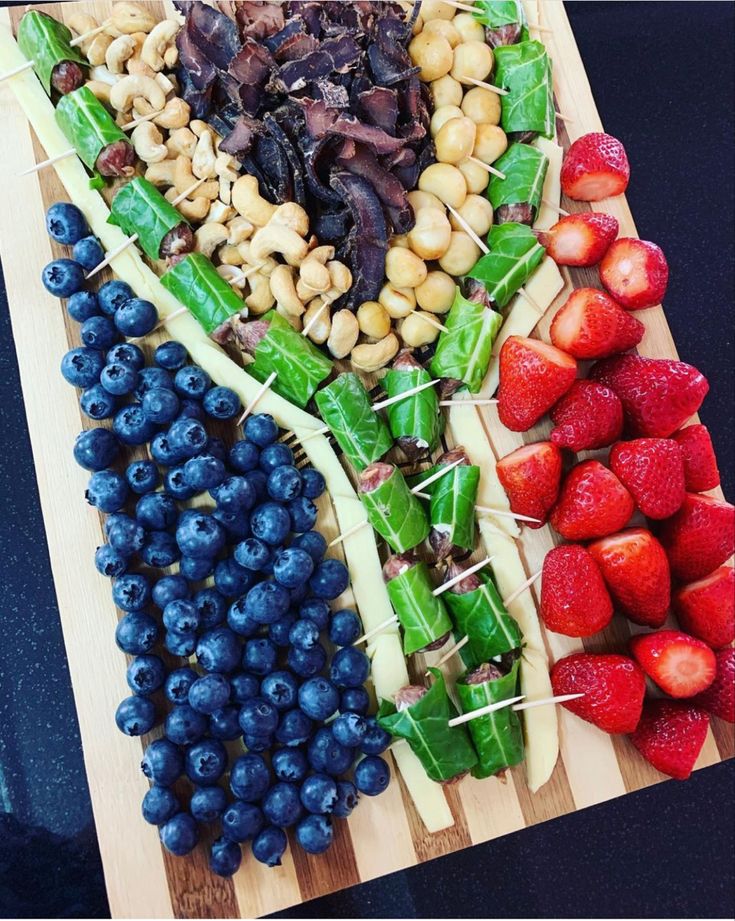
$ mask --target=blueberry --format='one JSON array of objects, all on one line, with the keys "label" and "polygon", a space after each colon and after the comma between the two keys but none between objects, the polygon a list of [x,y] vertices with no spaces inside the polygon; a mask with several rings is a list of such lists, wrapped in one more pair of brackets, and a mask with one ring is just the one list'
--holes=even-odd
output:
[{"label": "blueberry", "polygon": [[120,333],[126,337],[135,338],[145,336],[154,330],[158,322],[158,311],[151,302],[138,298],[132,298],[125,301],[114,314],[114,323]]},{"label": "blueberry", "polygon": [[170,374],[166,371],[157,367],[143,367],[139,369],[138,385],[135,390],[135,395],[138,400],[142,400],[146,393],[153,389],[158,388],[171,390],[173,386],[173,382]]},{"label": "blueberry", "polygon": [[372,797],[378,795],[386,789],[390,781],[390,770],[386,762],[381,758],[374,755],[368,755],[359,762],[355,768],[354,775],[354,782],[357,789],[361,792]]},{"label": "blueberry", "polygon": [[105,257],[105,252],[97,238],[93,235],[89,235],[81,238],[74,244],[73,253],[73,258],[88,272],[94,269]]},{"label": "blueberry", "polygon": [[252,484],[242,476],[228,476],[222,483],[211,489],[211,495],[215,500],[218,507],[226,511],[233,512],[243,510],[248,511],[255,505],[256,497]]},{"label": "blueberry", "polygon": [[298,619],[293,625],[290,631],[289,636],[290,643],[297,648],[305,650],[313,648],[319,641],[320,632],[317,626],[312,620],[306,619]]},{"label": "blueberry", "polygon": [[252,853],[256,860],[270,867],[281,865],[281,858],[287,847],[288,841],[285,832],[280,828],[269,826],[264,829],[254,840],[252,844]]},{"label": "blueberry", "polygon": [[107,363],[118,363],[127,364],[137,371],[141,371],[145,365],[145,356],[141,349],[133,343],[121,342],[115,345],[107,352],[106,359]]},{"label": "blueberry", "polygon": [[169,630],[181,633],[187,633],[195,631],[198,626],[198,616],[196,607],[192,601],[185,599],[177,599],[169,602],[163,610],[163,622],[165,627]]},{"label": "blueberry", "polygon": [[221,420],[226,420],[231,419],[238,415],[241,407],[240,401],[236,393],[228,387],[216,386],[208,390],[203,399],[203,407],[206,413],[213,418]]},{"label": "blueberry", "polygon": [[196,680],[189,690],[188,701],[190,706],[196,711],[209,715],[226,705],[230,698],[230,683],[223,675],[216,673],[210,673]]},{"label": "blueberry", "polygon": [[235,842],[229,840],[225,837],[220,837],[212,843],[209,858],[209,867],[212,872],[219,876],[226,878],[233,876],[239,869],[242,858],[242,852],[240,846]]},{"label": "blueberry", "polygon": [[339,708],[341,712],[353,712],[362,715],[366,715],[370,707],[370,697],[367,691],[362,687],[355,687],[343,690],[341,695]]},{"label": "blueberry", "polygon": [[137,502],[135,508],[135,516],[139,524],[145,528],[155,530],[163,530],[171,527],[177,522],[179,511],[177,504],[172,497],[160,492],[151,492],[141,497]]},{"label": "blueberry", "polygon": [[165,633],[164,644],[166,649],[171,655],[188,658],[193,654],[196,647],[197,638],[194,632],[181,633],[169,630]]},{"label": "blueberry", "polygon": [[314,722],[299,709],[295,708],[284,713],[281,718],[276,733],[276,739],[282,744],[291,747],[301,745],[308,741],[311,736]]},{"label": "blueberry", "polygon": [[240,644],[236,634],[227,627],[219,626],[205,633],[200,639],[196,649],[196,653],[199,664],[206,672],[217,672],[225,674],[233,671],[238,667],[240,659]]},{"label": "blueberry", "polygon": [[124,302],[134,297],[134,293],[127,283],[117,280],[113,280],[107,282],[100,287],[97,294],[100,306],[104,313],[112,317]]},{"label": "blueberry", "polygon": [[105,531],[109,542],[113,548],[124,554],[131,555],[141,550],[145,540],[145,530],[140,524],[129,516],[121,513],[116,513],[108,518],[105,523]]},{"label": "blueberry", "polygon": [[268,635],[272,642],[281,647],[287,647],[291,644],[289,636],[291,628],[296,621],[296,616],[290,612],[268,626]]},{"label": "blueberry", "polygon": [[250,522],[253,535],[261,539],[272,546],[280,545],[285,540],[291,529],[291,522],[289,514],[283,507],[273,502],[266,502],[258,507],[252,512]]},{"label": "blueberry", "polygon": [[135,694],[147,695],[157,690],[162,686],[165,679],[165,668],[161,659],[154,655],[141,655],[133,659],[128,666],[126,676],[128,685]]},{"label": "blueberry", "polygon": [[272,552],[266,543],[256,538],[249,538],[236,545],[233,552],[234,557],[238,564],[247,569],[253,571],[258,571],[263,569],[272,558]]},{"label": "blueberry", "polygon": [[338,650],[333,657],[330,667],[330,676],[332,681],[339,689],[362,686],[368,678],[370,667],[369,659],[363,651],[354,647],[345,647]]},{"label": "blueberry", "polygon": [[358,804],[358,795],[357,790],[352,782],[341,780],[337,782],[337,798],[332,811],[333,815],[340,818],[347,818]]},{"label": "blueberry", "polygon": [[278,723],[278,712],[274,706],[263,697],[255,697],[245,702],[240,711],[239,720],[243,733],[256,736],[264,736],[272,734],[276,730]]},{"label": "blueberry", "polygon": [[182,555],[179,564],[179,571],[188,581],[195,582],[201,581],[209,577],[214,572],[214,560],[210,558],[200,558],[184,555]]},{"label": "blueberry", "polygon": [[277,620],[287,612],[290,602],[288,591],[277,583],[265,581],[257,584],[248,591],[245,602],[245,614],[257,623],[262,624],[270,624]]},{"label": "blueberry", "polygon": [[225,533],[220,523],[209,514],[196,510],[187,510],[180,516],[176,530],[176,539],[182,552],[189,557],[211,559],[221,551],[225,544]]},{"label": "blueberry", "polygon": [[155,530],[147,533],[144,544],[140,552],[141,559],[146,565],[156,568],[167,568],[179,560],[181,556],[179,549],[174,537],[167,531]]},{"label": "blueberry", "polygon": [[226,600],[216,588],[206,587],[195,593],[192,599],[198,614],[200,628],[207,630],[224,622],[227,610]]},{"label": "blueberry", "polygon": [[266,819],[275,826],[284,828],[295,824],[302,815],[302,809],[297,786],[293,784],[278,782],[269,790],[263,799],[262,808]]},{"label": "blueberry", "polygon": [[[152,458],[155,463],[164,467],[173,467],[185,459],[185,456],[180,449],[174,446],[168,431],[159,431],[154,436],[151,441],[149,450]],[[193,495],[192,488],[185,479],[183,473],[183,466],[176,468],[181,471],[180,481],[184,489]]]},{"label": "blueberry", "polygon": [[168,786],[174,783],[183,772],[183,757],[178,747],[168,739],[163,738],[152,741],[146,748],[141,764],[141,770],[146,777],[155,783]]},{"label": "blueberry", "polygon": [[279,502],[285,502],[294,499],[300,495],[302,490],[302,480],[300,472],[295,466],[277,466],[268,476],[267,489],[271,498]]},{"label": "blueberry", "polygon": [[201,368],[194,365],[188,365],[179,369],[176,373],[174,380],[174,387],[176,391],[181,397],[201,400],[211,385],[211,377]]},{"label": "blueberry", "polygon": [[198,822],[211,823],[217,820],[222,814],[227,805],[227,796],[224,790],[215,784],[211,786],[195,787],[189,803],[189,810],[193,818]]},{"label": "blueberry", "polygon": [[225,478],[225,466],[220,460],[210,455],[200,455],[186,461],[184,465],[184,476],[187,483],[198,491],[208,490],[219,486]]},{"label": "blueberry", "polygon": [[263,827],[264,823],[263,814],[259,807],[250,803],[241,800],[237,800],[227,807],[222,816],[222,826],[224,835],[230,840],[236,842],[243,842],[254,838]]},{"label": "blueberry", "polygon": [[308,530],[303,533],[297,535],[291,543],[291,547],[301,549],[308,553],[315,565],[320,563],[327,549],[327,543],[325,538],[319,532],[312,530]]},{"label": "blueberry", "polygon": [[303,601],[299,609],[299,617],[311,620],[316,624],[320,631],[326,629],[329,623],[330,611],[329,605],[325,601],[313,598]]},{"label": "blueberry", "polygon": [[299,782],[305,778],[309,770],[308,761],[303,751],[297,748],[282,748],[273,753],[271,760],[273,770],[278,780],[286,782]]},{"label": "blueberry", "polygon": [[156,606],[162,609],[172,600],[180,598],[186,598],[189,593],[189,589],[188,584],[182,576],[176,574],[163,576],[154,585],[152,589],[152,600]]},{"label": "blueberry", "polygon": [[171,425],[168,433],[173,448],[186,458],[193,457],[204,448],[207,441],[207,434],[205,428],[198,420],[189,418],[178,418]]},{"label": "blueberry", "polygon": [[265,760],[261,755],[248,753],[239,757],[232,763],[229,779],[232,792],[237,798],[246,802],[252,802],[259,801],[269,788],[271,779],[269,768]]},{"label": "blueberry", "polygon": [[83,322],[80,331],[80,337],[84,345],[90,348],[103,350],[107,350],[116,343],[119,337],[118,332],[113,322],[107,316],[93,316]]},{"label": "blueberry", "polygon": [[191,399],[185,398],[180,400],[180,408],[179,419],[190,418],[204,423],[206,417],[201,403]]},{"label": "blueberry", "polygon": [[121,650],[131,655],[139,655],[149,652],[155,645],[158,638],[159,630],[157,623],[150,615],[142,612],[136,612],[127,614],[119,620],[115,632],[115,641]]},{"label": "blueberry", "polygon": [[251,441],[241,440],[236,442],[230,449],[228,457],[229,466],[239,473],[246,473],[257,468],[260,453],[258,447]]},{"label": "blueberry", "polygon": [[156,426],[145,415],[142,408],[139,404],[131,404],[121,408],[114,416],[112,424],[113,430],[123,444],[137,446],[146,444],[156,432]]},{"label": "blueberry", "polygon": [[229,542],[234,542],[244,539],[250,535],[250,521],[248,513],[244,511],[226,511],[221,508],[216,508],[212,515],[224,528]]},{"label": "blueberry", "polygon": [[229,607],[227,614],[227,624],[234,632],[241,636],[247,637],[255,635],[259,630],[261,625],[255,621],[247,607],[246,603],[247,599],[246,596],[242,596]]},{"label": "blueberry", "polygon": [[331,821],[327,816],[312,814],[301,820],[296,827],[295,833],[297,841],[305,852],[317,855],[326,852],[332,844],[333,838],[333,830]]},{"label": "blueberry", "polygon": [[344,609],[334,613],[331,619],[329,627],[329,637],[331,642],[337,646],[347,646],[352,645],[361,634],[362,630],[362,625],[357,613],[349,609]]},{"label": "blueberry", "polygon": [[71,350],[65,354],[61,362],[60,370],[65,380],[73,386],[80,388],[86,388],[90,387],[99,381],[101,372],[104,366],[104,356],[102,352],[89,347],[80,347]]},{"label": "blueberry", "polygon": [[287,445],[280,443],[270,444],[263,448],[260,455],[259,464],[260,469],[267,475],[277,468],[285,465],[292,466],[294,461],[294,456],[292,451]]},{"label": "blueberry", "polygon": [[210,785],[216,783],[226,769],[228,758],[226,749],[220,741],[215,739],[205,739],[192,745],[185,753],[185,771],[190,780],[199,785]]},{"label": "blueberry", "polygon": [[138,574],[126,574],[115,580],[112,589],[113,602],[121,609],[127,612],[135,612],[142,611],[150,601],[151,594],[150,585],[145,576]]},{"label": "blueberry", "polygon": [[42,282],[47,291],[56,297],[67,298],[83,288],[85,279],[84,272],[80,264],[73,260],[62,257],[47,264],[42,271]]},{"label": "blueberry", "polygon": [[206,444],[205,449],[202,453],[208,454],[216,458],[224,463],[227,457],[227,448],[223,440],[218,437],[210,436]]},{"label": "blueberry", "polygon": [[306,497],[313,500],[322,495],[326,488],[325,480],[322,474],[312,467],[308,467],[301,470],[302,482],[302,494]]},{"label": "blueberry", "polygon": [[267,499],[267,476],[262,470],[252,470],[243,475],[244,477],[252,487],[255,493],[257,502]]},{"label": "blueberry", "polygon": [[245,645],[242,660],[243,668],[253,674],[263,676],[273,671],[277,660],[277,648],[267,637],[248,640]]},{"label": "blueberry", "polygon": [[76,205],[66,202],[56,202],[49,207],[46,213],[46,226],[47,232],[56,242],[66,245],[72,245],[76,243],[89,232],[87,222],[82,212]]},{"label": "blueberry", "polygon": [[391,743],[391,736],[386,730],[382,728],[374,717],[370,717],[365,720],[365,732],[362,740],[359,744],[360,751],[367,755],[378,755],[385,751]]},{"label": "blueberry", "polygon": [[330,729],[322,726],[316,733],[309,745],[307,753],[310,762],[315,771],[327,773],[333,776],[337,776],[346,772],[352,765],[354,758],[353,750],[338,743]]},{"label": "blueberry", "polygon": [[156,365],[167,370],[174,371],[182,367],[185,363],[188,357],[187,352],[184,346],[178,342],[170,340],[158,345],[154,353],[154,361]]},{"label": "blueberry", "polygon": [[232,741],[236,739],[240,736],[241,732],[239,724],[239,706],[228,705],[217,710],[209,716],[209,733],[211,737],[227,741]]},{"label": "blueberry", "polygon": [[80,398],[80,406],[83,412],[90,418],[96,421],[111,418],[114,414],[117,408],[117,401],[114,396],[107,391],[101,384],[93,384],[92,386],[84,390]]},{"label": "blueberry", "polygon": [[123,506],[128,496],[128,486],[125,478],[113,470],[107,469],[92,473],[85,494],[87,502],[101,511],[107,513],[118,512]]},{"label": "blueberry", "polygon": [[137,494],[144,494],[154,490],[160,481],[160,475],[157,466],[151,460],[135,460],[126,468],[125,477],[127,482],[131,490]]},{"label": "blueberry", "polygon": [[336,740],[342,745],[351,748],[358,747],[363,740],[367,729],[367,721],[360,715],[353,713],[345,713],[338,716],[331,725],[332,731]]},{"label": "blueberry", "polygon": [[275,558],[273,572],[275,580],[280,584],[288,588],[296,588],[306,583],[312,574],[314,567],[312,559],[306,551],[298,548],[290,547],[278,553]]},{"label": "blueberry", "polygon": [[67,310],[70,316],[76,321],[81,323],[93,316],[100,314],[100,309],[97,297],[94,293],[85,290],[81,290],[71,295],[67,302]]},{"label": "blueberry", "polygon": [[303,782],[300,792],[300,798],[303,806],[309,813],[322,814],[331,812],[337,800],[337,784],[333,778],[325,774],[316,773],[311,775]]},{"label": "blueberry", "polygon": [[196,823],[189,813],[180,812],[158,829],[162,844],[168,851],[176,856],[185,856],[193,850],[198,841],[198,832]]},{"label": "blueberry", "polygon": [[138,373],[131,365],[120,362],[108,363],[102,370],[100,377],[100,384],[111,394],[117,396],[122,396],[130,393],[134,390],[137,383]]},{"label": "blueberry", "polygon": [[315,720],[325,721],[336,712],[339,704],[339,693],[329,680],[322,677],[315,677],[306,681],[299,689],[298,697],[299,705],[306,715]]},{"label": "blueberry", "polygon": [[172,742],[178,745],[190,745],[200,740],[206,731],[207,727],[207,721],[205,716],[195,711],[187,704],[178,704],[171,709],[165,720],[164,729],[165,736]]},{"label": "blueberry", "polygon": [[131,696],[124,699],[119,705],[115,714],[115,721],[119,730],[129,736],[138,736],[149,732],[155,724],[155,706],[151,700],[144,696]]},{"label": "blueberry", "polygon": [[317,507],[312,500],[304,496],[300,496],[288,502],[287,507],[291,521],[291,528],[294,532],[301,533],[306,532],[312,529],[317,521],[318,513]]},{"label": "blueberry", "polygon": [[243,426],[243,432],[247,439],[260,447],[264,447],[275,441],[278,436],[278,427],[271,415],[264,413],[260,413],[248,417]]},{"label": "blueberry", "polygon": [[185,482],[183,471],[182,467],[174,467],[166,473],[164,479],[164,485],[167,492],[175,498],[179,500],[184,501],[192,497],[197,493]]},{"label": "blueberry", "polygon": [[180,410],[180,401],[174,391],[155,387],[147,391],[143,396],[142,405],[143,411],[148,419],[157,424],[168,424],[176,419]]},{"label": "blueberry", "polygon": [[179,812],[180,807],[177,798],[168,787],[155,784],[146,792],[142,802],[142,814],[145,821],[154,825],[163,825]]},{"label": "blueberry", "polygon": [[127,555],[121,553],[113,548],[109,544],[105,544],[97,548],[95,555],[95,566],[98,572],[106,577],[113,578],[123,575],[127,568]]},{"label": "blueberry", "polygon": [[187,703],[189,690],[193,684],[199,677],[195,671],[188,666],[185,666],[171,671],[166,679],[164,687],[164,693],[166,697],[171,703],[178,704],[182,704]]},{"label": "blueberry", "polygon": [[349,576],[347,568],[341,561],[329,558],[322,561],[316,568],[309,582],[310,589],[317,598],[328,600],[332,600],[336,598],[346,590],[349,584]]},{"label": "blueberry", "polygon": [[287,657],[287,662],[290,668],[298,675],[305,678],[311,677],[317,674],[324,668],[326,661],[326,652],[321,644],[317,644],[309,650],[305,650],[292,647],[288,650]]},{"label": "blueberry", "polygon": [[263,678],[260,691],[263,697],[279,710],[288,710],[297,705],[298,689],[298,683],[290,672],[283,670],[272,672]]},{"label": "blueberry", "polygon": [[247,701],[257,696],[260,691],[260,682],[258,678],[245,672],[238,672],[230,678],[231,690],[231,697],[232,701],[241,705]]}]

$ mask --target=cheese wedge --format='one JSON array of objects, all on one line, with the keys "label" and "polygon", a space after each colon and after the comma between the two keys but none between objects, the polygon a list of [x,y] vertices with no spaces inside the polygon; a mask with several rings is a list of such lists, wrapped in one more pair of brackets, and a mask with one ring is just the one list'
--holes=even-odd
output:
[{"label": "cheese wedge", "polygon": [[544,202],[550,202],[559,207],[561,199],[560,175],[563,158],[563,148],[552,140],[540,137],[534,141],[534,145],[547,156],[549,163],[542,192],[542,202],[539,208],[537,216],[533,226],[535,230],[547,230],[558,222],[560,216],[557,211]]}]

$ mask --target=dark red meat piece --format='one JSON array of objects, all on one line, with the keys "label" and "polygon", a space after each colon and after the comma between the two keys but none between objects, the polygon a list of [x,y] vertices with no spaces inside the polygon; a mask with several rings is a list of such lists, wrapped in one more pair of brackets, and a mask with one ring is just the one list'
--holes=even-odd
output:
[{"label": "dark red meat piece", "polygon": [[61,94],[64,95],[82,86],[85,81],[84,73],[80,65],[76,61],[60,61],[52,70],[51,79],[51,84],[54,89]]},{"label": "dark red meat piece", "polygon": [[106,146],[98,155],[95,166],[100,175],[107,177],[129,177],[134,174],[136,158],[135,151],[128,141],[121,139]]}]

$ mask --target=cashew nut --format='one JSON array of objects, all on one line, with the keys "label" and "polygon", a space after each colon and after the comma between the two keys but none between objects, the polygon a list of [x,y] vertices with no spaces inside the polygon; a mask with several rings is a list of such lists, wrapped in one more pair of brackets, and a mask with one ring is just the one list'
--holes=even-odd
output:
[{"label": "cashew nut", "polygon": [[150,32],[156,24],[156,19],[146,10],[137,4],[123,1],[117,2],[113,5],[110,20],[113,28],[124,34],[131,34],[135,32]]},{"label": "cashew nut", "polygon": [[237,161],[231,155],[224,153],[220,153],[216,156],[215,163],[215,173],[222,178],[228,179],[231,182],[236,182],[239,176]]},{"label": "cashew nut", "polygon": [[152,111],[163,109],[166,103],[165,94],[155,80],[141,75],[129,75],[120,79],[111,89],[111,103],[116,110],[126,112],[132,108],[133,102],[137,97],[142,97],[149,103]]},{"label": "cashew nut", "polygon": [[190,128],[197,137],[200,137],[203,132],[211,130],[207,122],[201,119],[192,119],[189,126]]},{"label": "cashew nut", "polygon": [[195,232],[195,238],[196,242],[195,249],[210,258],[216,248],[227,241],[228,231],[225,225],[211,221],[203,223]]},{"label": "cashew nut", "polygon": [[388,335],[391,329],[391,318],[383,305],[376,301],[366,301],[359,306],[356,316],[360,331],[367,336],[376,340],[381,339]]},{"label": "cashew nut", "polygon": [[164,54],[167,48],[179,31],[179,24],[171,19],[165,19],[154,26],[147,36],[143,44],[141,55],[143,61],[155,71],[162,71],[165,65]]},{"label": "cashew nut", "polygon": [[216,157],[214,152],[211,133],[208,131],[203,131],[199,136],[194,155],[192,159],[192,171],[197,178],[212,178],[216,175],[215,168]]},{"label": "cashew nut", "polygon": [[271,223],[276,223],[280,226],[284,226],[289,228],[303,237],[307,235],[309,228],[309,218],[307,212],[301,206],[294,202],[287,202],[277,206],[270,220]]},{"label": "cashew nut", "polygon": [[[84,12],[79,12],[70,15],[66,21],[70,29],[78,36],[82,35],[97,28],[98,24],[97,20],[89,14]],[[79,46],[82,53],[86,55],[89,48],[96,36],[92,36],[82,41]]]},{"label": "cashew nut", "polygon": [[352,275],[348,267],[339,261],[331,261],[326,264],[330,274],[332,288],[341,294],[347,293],[352,285]]},{"label": "cashew nut", "polygon": [[255,229],[253,225],[244,217],[237,215],[227,222],[227,226],[229,231],[228,243],[235,246],[247,240],[251,236]]},{"label": "cashew nut", "polygon": [[257,227],[264,227],[272,217],[277,207],[269,202],[259,194],[258,181],[256,177],[251,175],[245,175],[238,178],[233,186],[231,195],[232,203],[240,215],[246,218]]},{"label": "cashew nut", "polygon": [[301,318],[288,313],[279,303],[276,303],[275,308],[277,313],[283,317],[296,332],[301,332],[303,328],[303,323]]},{"label": "cashew nut", "polygon": [[260,315],[267,312],[275,303],[275,299],[271,292],[269,279],[259,271],[253,275],[249,277],[251,292],[246,296],[245,301],[251,313],[256,315]]},{"label": "cashew nut", "polygon": [[215,200],[212,204],[209,213],[207,217],[207,221],[225,224],[234,214],[234,209],[220,200]]},{"label": "cashew nut", "polygon": [[166,159],[168,152],[163,140],[163,136],[157,127],[150,122],[144,122],[134,128],[130,136],[138,157],[147,163],[156,163]]},{"label": "cashew nut", "polygon": [[[145,97],[137,97],[134,101],[134,107],[138,115],[150,115],[162,108],[161,114],[152,119],[158,126],[169,129],[181,128],[188,123],[190,114],[190,107],[183,99],[176,97],[169,99],[165,106],[153,107]],[[159,86],[155,84],[160,92],[163,92]]]},{"label": "cashew nut", "polygon": [[90,68],[90,79],[94,81],[104,82],[110,86],[114,86],[117,82],[119,78],[117,75],[111,73],[103,63]]},{"label": "cashew nut", "polygon": [[286,313],[295,316],[301,316],[305,309],[304,305],[297,295],[292,267],[284,265],[278,265],[270,275],[270,281],[271,291],[276,299],[277,304],[281,306]]},{"label": "cashew nut", "polygon": [[335,313],[332,319],[332,328],[327,341],[327,347],[334,358],[339,359],[345,358],[355,346],[358,340],[360,331],[358,321],[353,312],[347,309],[341,309]]},{"label": "cashew nut", "polygon": [[134,57],[131,57],[126,64],[128,74],[136,76],[144,76],[154,80],[157,75],[150,67],[141,60]]},{"label": "cashew nut", "polygon": [[172,130],[169,136],[166,145],[170,155],[174,157],[182,154],[190,158],[192,157],[196,148],[197,139],[187,126]]},{"label": "cashew nut", "polygon": [[218,252],[218,257],[221,263],[229,265],[240,266],[245,261],[237,246],[232,245],[228,242],[221,246]]},{"label": "cashew nut", "polygon": [[[221,175],[218,179],[219,189],[219,197],[220,201],[229,206],[231,205],[231,189],[232,185],[231,181]],[[233,209],[232,208],[234,214],[234,207]]]},{"label": "cashew nut", "polygon": [[243,277],[243,273],[236,265],[228,264],[223,264],[216,267],[217,273],[229,283],[231,287],[239,289],[242,291],[247,283],[247,279]]},{"label": "cashew nut", "polygon": [[[187,156],[179,155],[175,161],[174,176],[174,184],[179,194],[182,194],[196,182],[196,178],[192,171],[192,162]],[[217,181],[209,180],[197,188],[197,196],[204,197],[211,200],[215,200],[218,196],[219,186]]]},{"label": "cashew nut", "polygon": [[251,253],[254,260],[258,262],[275,252],[281,253],[287,258],[303,261],[308,252],[308,243],[301,238],[296,232],[287,227],[271,224],[265,227],[261,227],[254,235],[251,241]]},{"label": "cashew nut", "polygon": [[173,68],[177,65],[179,57],[179,52],[177,46],[172,44],[165,51],[163,55],[164,63],[167,68]]},{"label": "cashew nut", "polygon": [[250,266],[258,266],[259,274],[269,277],[279,264],[275,260],[270,257],[257,261],[253,256],[251,250],[251,241],[245,241],[237,245],[238,249],[242,256],[244,261]]},{"label": "cashew nut", "polygon": [[363,343],[354,347],[350,356],[352,364],[359,369],[368,372],[373,372],[383,367],[395,357],[400,347],[399,339],[392,332],[376,343]]},{"label": "cashew nut", "polygon": [[124,73],[124,63],[132,57],[136,49],[136,43],[134,38],[130,35],[121,35],[111,41],[106,48],[104,59],[109,70],[114,73]]},{"label": "cashew nut", "polygon": [[[176,205],[183,217],[190,221],[197,222],[202,221],[207,215],[211,204],[210,200],[203,196],[199,196],[193,199],[184,199]],[[172,201],[179,196],[175,187],[171,187],[165,194],[167,200]],[[155,166],[162,166],[173,161],[164,161],[160,164],[155,164]]]},{"label": "cashew nut", "polygon": [[106,64],[106,53],[113,41],[112,37],[104,33],[99,33],[91,39],[86,52],[87,59],[92,67]]},{"label": "cashew nut", "polygon": [[87,88],[94,94],[96,98],[108,106],[110,103],[110,98],[111,84],[97,80],[91,80],[86,83]]},{"label": "cashew nut", "polygon": [[172,79],[162,72],[156,73],[149,68],[154,75],[155,80],[164,92],[167,97],[176,90],[176,86]]},{"label": "cashew nut", "polygon": [[[334,247],[320,247],[308,253],[301,265],[299,274],[301,282],[314,293],[325,293],[331,286],[331,279],[329,270],[324,263],[334,255]],[[319,253],[318,250],[327,250],[331,248],[331,256]]]},{"label": "cashew nut", "polygon": [[327,341],[331,331],[331,323],[330,308],[328,304],[323,310],[324,301],[322,297],[311,300],[302,318],[304,327],[310,327],[307,335],[315,344],[320,345]]},{"label": "cashew nut", "polygon": [[176,161],[170,159],[149,165],[145,173],[145,178],[155,186],[159,187],[174,186]]},{"label": "cashew nut", "polygon": [[141,55],[142,49],[146,36],[145,32],[137,31],[131,34],[131,38],[133,38],[136,44],[135,50],[132,56],[127,62],[128,70],[132,62],[139,62],[145,67],[147,72],[153,74],[151,69],[141,61]]}]

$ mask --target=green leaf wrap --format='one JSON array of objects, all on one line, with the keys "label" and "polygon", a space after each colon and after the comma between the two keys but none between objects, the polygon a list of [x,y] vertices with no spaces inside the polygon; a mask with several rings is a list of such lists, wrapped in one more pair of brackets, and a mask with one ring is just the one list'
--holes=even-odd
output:
[{"label": "green leaf wrap", "polygon": [[442,597],[433,595],[434,588],[426,562],[420,561],[387,583],[388,594],[403,630],[403,642],[404,654],[409,655],[422,649],[440,638],[452,630],[452,623]]},{"label": "green leaf wrap", "polygon": [[502,323],[502,317],[494,311],[465,299],[457,288],[452,306],[444,321],[448,331],[440,333],[435,353],[430,365],[431,374],[437,377],[461,379],[469,391],[475,393],[480,390],[489,365],[494,341]]},{"label": "green leaf wrap", "polygon": [[359,377],[353,371],[342,374],[327,386],[316,393],[315,399],[323,420],[327,424],[345,455],[357,471],[361,471],[370,463],[379,459],[393,446],[393,440],[385,422],[378,412],[373,411],[369,395]]},{"label": "green leaf wrap", "polygon": [[108,223],[119,226],[127,235],[138,234],[140,246],[148,257],[155,260],[160,259],[160,246],[167,233],[175,227],[183,223],[188,224],[178,210],[166,200],[162,194],[146,179],[140,176],[134,178],[120,189],[113,198]]},{"label": "green leaf wrap", "polygon": [[526,144],[514,143],[508,149],[494,164],[497,169],[505,174],[506,178],[502,181],[499,177],[491,176],[487,192],[488,197],[495,210],[503,205],[527,203],[533,207],[535,215],[540,207],[544,183],[549,163],[548,157],[538,148]]},{"label": "green leaf wrap", "polygon": [[[521,723],[518,716],[510,706],[492,713],[473,719],[467,723],[479,760],[472,772],[475,778],[487,778],[506,768],[521,762],[525,756]],[[516,696],[517,679],[520,660],[516,660],[509,674],[494,680],[475,685],[466,684],[466,675],[457,681],[456,688],[463,714]]]},{"label": "green leaf wrap", "polygon": [[109,113],[86,85],[61,97],[57,105],[55,115],[57,123],[76,150],[80,158],[90,170],[94,170],[98,156],[105,147],[120,140],[130,141],[122,130],[117,126]]},{"label": "green leaf wrap", "polygon": [[[438,395],[434,386],[427,388],[386,408],[391,433],[395,439],[406,436],[414,438],[427,445],[427,450],[432,451],[437,445],[443,429],[443,417],[440,412]],[[424,368],[411,370],[389,370],[382,381],[389,398],[393,397],[432,380],[431,376]]]},{"label": "green leaf wrap", "polygon": [[530,228],[523,224],[512,222],[502,224],[493,226],[488,235],[488,244],[490,252],[482,256],[469,273],[469,277],[482,281],[492,299],[501,310],[524,284],[543,259],[545,251]]},{"label": "green leaf wrap", "polygon": [[508,613],[492,580],[486,576],[480,576],[483,585],[473,591],[463,594],[456,594],[450,589],[443,596],[458,632],[463,636],[469,637],[469,642],[461,649],[463,660],[468,668],[473,668],[497,656],[521,647],[522,633],[517,623]]},{"label": "green leaf wrap", "polygon": [[244,302],[217,273],[211,261],[201,253],[190,253],[169,269],[161,277],[161,282],[193,315],[209,336],[231,317],[244,309]]},{"label": "green leaf wrap", "polygon": [[19,24],[17,37],[18,45],[27,59],[33,62],[34,69],[46,91],[50,95],[52,73],[56,65],[64,61],[73,61],[85,68],[89,68],[89,63],[78,50],[70,45],[72,33],[65,25],[46,14],[35,10],[31,10],[24,15]]},{"label": "green leaf wrap", "polygon": [[529,35],[526,23],[526,19],[521,0],[476,0],[475,5],[476,10],[474,14],[476,19],[483,25],[489,28],[494,29],[507,25],[522,24],[521,41],[526,41]]},{"label": "green leaf wrap", "polygon": [[387,542],[394,552],[402,553],[415,547],[427,538],[430,528],[428,519],[420,500],[412,494],[400,470],[395,466],[388,479],[371,492],[360,492],[360,496],[372,526]]},{"label": "green leaf wrap", "polygon": [[477,766],[478,758],[465,726],[449,727],[448,721],[457,715],[457,711],[448,696],[443,676],[438,669],[430,669],[435,679],[431,688],[421,699],[411,706],[399,711],[392,702],[382,700],[377,717],[379,724],[393,736],[405,739],[422,764],[429,778],[438,782],[449,780]]},{"label": "green leaf wrap", "polygon": [[259,319],[269,321],[269,330],[257,346],[255,352],[255,361],[246,368],[259,381],[265,381],[272,372],[276,372],[277,376],[272,386],[274,391],[290,401],[303,408],[314,395],[320,383],[328,377],[332,369],[332,363],[310,340],[294,330],[288,321],[272,310]]},{"label": "green leaf wrap", "polygon": [[[429,486],[430,498],[430,525],[448,534],[448,541],[453,545],[471,551],[475,545],[475,507],[481,469],[477,466],[461,465],[454,468]],[[434,467],[433,472],[437,472],[441,467]]]},{"label": "green leaf wrap", "polygon": [[551,63],[543,43],[537,41],[525,41],[517,44],[502,46],[495,49],[495,84],[508,90],[508,94],[501,97],[501,126],[506,133],[534,131],[548,138],[554,137],[555,125]]}]

